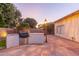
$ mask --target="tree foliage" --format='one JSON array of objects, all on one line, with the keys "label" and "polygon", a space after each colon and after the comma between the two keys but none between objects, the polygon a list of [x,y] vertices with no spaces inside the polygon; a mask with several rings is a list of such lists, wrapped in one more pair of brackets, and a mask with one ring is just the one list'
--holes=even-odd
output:
[{"label": "tree foliage", "polygon": [[0,27],[7,27],[5,26],[10,27],[14,26],[12,27],[14,27],[16,23],[14,22],[18,19],[16,18],[19,18],[19,14],[18,16],[19,13],[21,16],[20,12],[18,12],[16,8],[13,4],[9,3],[0,3]]},{"label": "tree foliage", "polygon": [[26,18],[24,21],[24,23],[28,23],[31,28],[35,28],[37,24],[37,21],[35,19],[31,18]]},{"label": "tree foliage", "polygon": [[39,24],[38,28],[41,29],[47,30],[48,35],[49,34],[53,34],[54,32],[54,24],[52,23],[47,23],[47,27],[45,24]]},{"label": "tree foliage", "polygon": [[21,23],[21,27],[29,28],[29,24],[27,23]]},{"label": "tree foliage", "polygon": [[17,28],[17,30],[29,29],[30,27],[28,23],[20,23],[20,24]]},{"label": "tree foliage", "polygon": [[22,16],[19,10],[16,9],[15,16],[15,18],[20,18]]}]

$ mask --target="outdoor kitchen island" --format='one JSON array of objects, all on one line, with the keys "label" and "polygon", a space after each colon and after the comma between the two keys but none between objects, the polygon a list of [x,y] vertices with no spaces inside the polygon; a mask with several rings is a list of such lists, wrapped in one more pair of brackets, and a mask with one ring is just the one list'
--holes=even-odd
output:
[{"label": "outdoor kitchen island", "polygon": [[45,43],[45,38],[44,33],[32,33],[28,34],[30,35],[28,40],[28,44],[41,44]]},{"label": "outdoor kitchen island", "polygon": [[45,42],[45,38],[44,33],[29,33],[29,37],[25,38],[20,37],[20,42],[22,45],[35,44],[43,44]]}]

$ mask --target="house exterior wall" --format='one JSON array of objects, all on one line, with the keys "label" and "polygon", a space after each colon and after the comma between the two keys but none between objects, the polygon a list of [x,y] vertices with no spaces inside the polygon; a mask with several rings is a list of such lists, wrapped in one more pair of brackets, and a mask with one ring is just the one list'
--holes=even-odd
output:
[{"label": "house exterior wall", "polygon": [[[65,18],[54,23],[55,27],[54,30],[55,28],[55,35],[66,38],[72,40],[79,42],[79,14],[78,13]],[[64,26],[62,27],[64,28],[61,27],[61,33],[59,33],[57,32],[58,26]],[[60,30],[60,29],[59,28],[59,30]]]}]

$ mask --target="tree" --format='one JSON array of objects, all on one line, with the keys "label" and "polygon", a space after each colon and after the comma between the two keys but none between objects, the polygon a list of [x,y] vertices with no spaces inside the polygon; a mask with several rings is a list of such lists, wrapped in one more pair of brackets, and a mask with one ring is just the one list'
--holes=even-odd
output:
[{"label": "tree", "polygon": [[5,23],[4,20],[3,9],[4,5],[0,4],[0,27],[4,27]]},{"label": "tree", "polygon": [[28,23],[31,28],[35,28],[37,24],[37,21],[35,19],[31,18],[27,18],[22,22],[27,23]]},{"label": "tree", "polygon": [[22,16],[19,10],[17,8],[15,14],[15,18],[16,20],[14,22],[15,26],[19,23],[20,25],[21,19],[22,21],[21,16]]},{"label": "tree", "polygon": [[21,27],[28,29],[29,28],[29,24],[27,23],[21,23],[21,25],[20,23]]},{"label": "tree", "polygon": [[47,28],[45,24],[39,24],[38,28],[40,29],[44,29],[44,31],[46,27],[47,29],[47,33],[50,34],[54,34],[54,24],[52,22],[48,22],[50,23],[47,23]]},{"label": "tree", "polygon": [[16,20],[18,18],[19,20],[21,16],[22,16],[19,10],[17,9],[16,8],[15,15]]},{"label": "tree", "polygon": [[29,31],[30,27],[28,23],[20,23],[19,27],[18,25],[17,28],[17,32],[21,31],[22,30],[27,30],[28,29]]},{"label": "tree", "polygon": [[[17,11],[16,7],[12,4],[10,3],[0,3],[0,22],[1,20],[0,26],[2,23],[4,28],[6,24],[8,28],[9,27],[14,27],[15,26],[15,22],[17,19],[18,18],[21,16],[17,15],[16,16]],[[19,14],[19,13],[18,12],[18,14]]]}]

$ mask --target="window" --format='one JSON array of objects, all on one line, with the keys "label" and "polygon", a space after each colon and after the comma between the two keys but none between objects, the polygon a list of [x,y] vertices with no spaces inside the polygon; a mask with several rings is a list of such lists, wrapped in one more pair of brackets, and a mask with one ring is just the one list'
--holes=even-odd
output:
[{"label": "window", "polygon": [[60,34],[64,34],[64,25],[60,25],[56,27],[56,33]]}]

